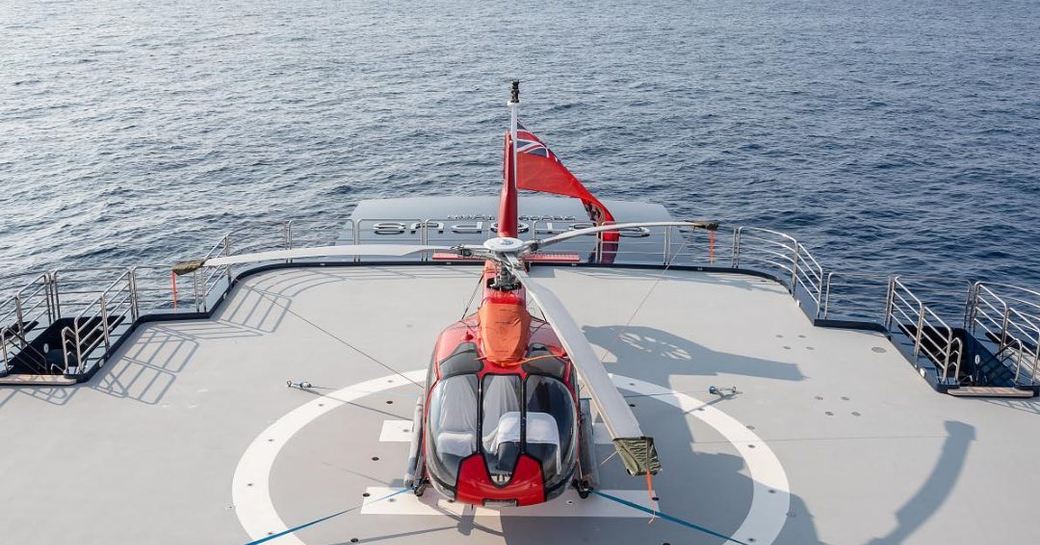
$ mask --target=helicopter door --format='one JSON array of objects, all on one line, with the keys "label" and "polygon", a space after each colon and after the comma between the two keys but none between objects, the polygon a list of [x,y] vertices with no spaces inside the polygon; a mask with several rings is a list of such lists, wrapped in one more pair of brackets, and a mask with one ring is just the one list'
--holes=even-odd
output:
[{"label": "helicopter door", "polygon": [[427,447],[431,455],[429,461],[431,473],[438,478],[441,484],[454,488],[457,479],[460,464],[463,459],[477,451],[477,377],[473,375],[458,375],[443,379],[435,385],[430,395],[429,422],[430,429],[427,435]]},{"label": "helicopter door", "polygon": [[546,489],[552,489],[570,477],[570,470],[574,467],[576,452],[576,409],[570,392],[562,382],[554,378],[537,375],[529,375],[526,380],[525,395],[525,406],[527,418],[525,452],[541,462]]}]

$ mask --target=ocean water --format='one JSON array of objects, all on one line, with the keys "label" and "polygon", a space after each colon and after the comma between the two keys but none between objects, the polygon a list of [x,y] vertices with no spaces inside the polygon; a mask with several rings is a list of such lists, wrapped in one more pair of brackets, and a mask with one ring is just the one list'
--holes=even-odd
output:
[{"label": "ocean water", "polygon": [[341,217],[360,199],[418,194],[494,194],[500,184],[501,136],[508,124],[508,79],[522,79],[522,118],[599,197],[664,202],[674,213],[785,230],[803,241],[828,269],[949,280],[994,279],[1040,288],[1040,3],[1033,1],[684,0],[551,2],[254,0],[248,2],[0,1],[0,277],[35,269],[166,262],[204,252],[225,229],[250,221]]}]

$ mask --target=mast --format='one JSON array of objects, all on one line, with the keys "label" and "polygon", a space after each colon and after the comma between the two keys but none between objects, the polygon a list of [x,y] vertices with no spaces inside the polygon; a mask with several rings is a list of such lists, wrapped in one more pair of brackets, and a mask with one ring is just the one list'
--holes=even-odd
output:
[{"label": "mast", "polygon": [[519,80],[514,80],[511,84],[511,97],[508,104],[511,113],[509,142],[506,147],[504,159],[506,163],[504,171],[505,177],[501,198],[498,221],[498,236],[503,237],[518,237],[517,155],[515,142],[517,138],[518,124],[519,94]]}]

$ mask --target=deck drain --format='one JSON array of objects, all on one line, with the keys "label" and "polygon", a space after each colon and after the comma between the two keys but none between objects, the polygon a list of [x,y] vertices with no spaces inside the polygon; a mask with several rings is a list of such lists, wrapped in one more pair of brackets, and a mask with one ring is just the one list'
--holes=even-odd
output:
[{"label": "deck drain", "polygon": [[387,399],[386,404],[393,404],[393,400],[388,400]]},{"label": "deck drain", "polygon": [[853,411],[851,414],[854,416],[861,416],[861,413],[856,411]]},{"label": "deck drain", "polygon": [[350,541],[352,543],[358,543],[359,541],[359,539],[355,537],[353,538],[351,538]]},{"label": "deck drain", "polygon": [[832,416],[835,414],[831,411],[827,411],[824,413],[828,416]]},{"label": "deck drain", "polygon": [[653,496],[651,497],[652,501],[659,501],[659,497],[657,496]]},{"label": "deck drain", "polygon": [[370,497],[370,493],[366,492],[365,492],[361,495],[364,497]]},{"label": "deck drain", "polygon": [[847,401],[851,399],[847,396],[841,396],[841,399]]},{"label": "deck drain", "polygon": [[746,425],[746,428],[750,430],[754,430],[755,428],[755,426],[751,425]]},{"label": "deck drain", "polygon": [[798,337],[799,338],[803,339],[807,337],[806,336],[801,334],[799,334]]},{"label": "deck drain", "polygon": [[786,350],[790,350],[792,348],[789,346],[784,346],[782,347]]},{"label": "deck drain", "polygon": [[814,349],[815,348],[811,346],[807,346],[806,349],[807,350],[813,351]]},{"label": "deck drain", "polygon": [[885,353],[888,351],[880,346],[876,346],[871,348],[872,351],[876,353]]},{"label": "deck drain", "polygon": [[822,400],[825,399],[821,396],[815,396],[815,399],[818,400]]},{"label": "deck drain", "polygon": [[749,448],[755,448],[757,447],[753,444],[749,444],[748,447]]},{"label": "deck drain", "polygon": [[374,461],[378,461],[380,458],[377,456],[373,456],[371,459]]},{"label": "deck drain", "polygon": [[628,403],[629,407],[634,407],[637,405],[634,403]]}]

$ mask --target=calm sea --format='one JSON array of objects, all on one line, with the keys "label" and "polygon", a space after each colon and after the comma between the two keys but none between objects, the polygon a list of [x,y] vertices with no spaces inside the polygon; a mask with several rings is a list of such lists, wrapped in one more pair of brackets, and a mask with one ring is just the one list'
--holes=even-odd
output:
[{"label": "calm sea", "polygon": [[226,229],[246,221],[339,217],[360,199],[417,194],[494,193],[500,181],[501,134],[507,125],[507,80],[523,79],[522,117],[600,197],[660,201],[679,214],[782,229],[800,238],[829,269],[953,279],[995,278],[1040,288],[1040,2],[1026,1],[894,0],[555,2],[252,0],[246,2],[0,1],[0,277],[32,269],[163,262],[200,253]]}]

